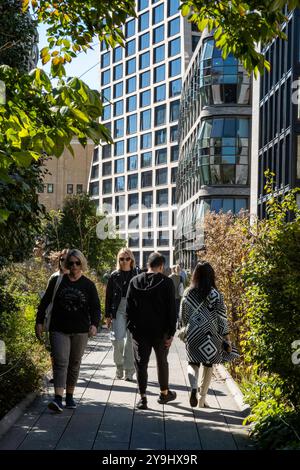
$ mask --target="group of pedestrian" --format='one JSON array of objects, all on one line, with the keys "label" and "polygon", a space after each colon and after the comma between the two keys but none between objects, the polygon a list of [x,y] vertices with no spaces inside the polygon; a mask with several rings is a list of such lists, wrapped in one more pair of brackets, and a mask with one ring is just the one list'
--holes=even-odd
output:
[{"label": "group of pedestrian", "polygon": [[[178,323],[186,329],[186,349],[188,364],[188,375],[191,387],[190,406],[207,407],[206,397],[212,375],[213,365],[223,361],[223,342],[227,343],[227,354],[231,353],[231,346],[223,296],[216,288],[214,270],[208,262],[198,263],[193,273],[190,285],[186,286],[187,282],[185,272],[181,271],[179,265],[173,267],[171,276],[164,275],[166,260],[162,254],[155,252],[148,257],[147,270],[142,272],[136,267],[134,255],[130,249],[122,247],[117,256],[117,267],[108,278],[106,290],[105,309],[106,324],[109,329],[113,348],[113,358],[116,368],[116,378],[133,382],[135,373],[140,398],[137,404],[137,409],[148,409],[147,397],[148,365],[152,349],[155,353],[160,391],[158,403],[165,404],[176,399],[176,392],[169,389],[169,374],[168,355]],[[65,408],[77,408],[73,395],[79,372],[81,361],[89,336],[96,335],[101,317],[100,301],[95,284],[83,274],[87,267],[86,259],[78,249],[62,251],[59,258],[59,271],[50,279],[45,293],[38,308],[36,323],[36,335],[41,338],[47,310],[51,304],[51,318],[49,327],[55,396],[48,406],[52,411],[63,412],[63,396],[66,389]],[[202,366],[202,376],[198,392],[198,386],[200,366]]]}]

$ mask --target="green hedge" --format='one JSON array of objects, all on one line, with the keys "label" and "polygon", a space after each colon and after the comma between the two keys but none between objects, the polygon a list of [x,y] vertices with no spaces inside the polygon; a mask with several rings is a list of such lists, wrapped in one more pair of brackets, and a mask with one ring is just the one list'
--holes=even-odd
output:
[{"label": "green hedge", "polygon": [[50,367],[49,355],[44,346],[35,339],[34,330],[36,307],[39,301],[39,295],[28,292],[25,292],[16,288],[16,280],[20,281],[17,275],[12,277],[12,272],[2,272],[0,275],[0,338],[5,342],[6,348],[6,365],[0,365],[0,418],[30,392],[36,390],[41,386],[43,377],[45,373]]},{"label": "green hedge", "polygon": [[[294,426],[300,414],[300,364],[293,360],[293,343],[300,339],[300,213],[296,203],[296,189],[280,200],[271,197],[267,207],[268,217],[253,227],[253,240],[249,254],[243,266],[242,274],[245,285],[245,294],[242,300],[246,314],[246,328],[242,344],[245,362],[249,364],[250,376],[242,385],[248,402],[252,405],[252,413],[248,419],[252,423],[252,434],[261,447],[272,449],[300,445],[300,434],[299,426]],[[269,193],[272,189],[272,179],[267,186]]]}]

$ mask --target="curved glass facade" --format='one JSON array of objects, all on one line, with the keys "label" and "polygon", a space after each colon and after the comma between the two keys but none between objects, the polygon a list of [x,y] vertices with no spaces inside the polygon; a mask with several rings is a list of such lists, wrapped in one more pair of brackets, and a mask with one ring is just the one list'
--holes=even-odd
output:
[{"label": "curved glass facade", "polygon": [[182,150],[178,169],[177,188],[177,198],[179,205],[185,202],[197,192],[204,185],[249,185],[249,118],[235,118],[223,117],[223,118],[204,119],[193,137]]},{"label": "curved glass facade", "polygon": [[206,185],[223,184],[237,184],[248,185],[248,157],[249,151],[248,147],[249,129],[249,119],[239,118],[216,118],[203,121],[201,126],[199,138],[197,142],[198,152],[198,163],[200,167],[200,175],[201,183]]},{"label": "curved glass facade", "polygon": [[250,78],[245,70],[231,54],[224,60],[221,55],[221,51],[215,47],[213,39],[207,39],[203,43],[196,56],[191,67],[188,75],[183,85],[180,114],[180,135],[185,136],[199,117],[201,110],[206,106],[235,105],[250,106],[250,91],[251,87]]},{"label": "curved glass facade", "polygon": [[200,89],[202,105],[237,104],[246,105],[250,103],[250,78],[245,69],[241,66],[236,58],[230,53],[226,59],[222,58],[221,50],[216,48],[213,40],[206,40],[203,46],[200,58]]},{"label": "curved glass facade", "polygon": [[175,246],[177,260],[189,269],[196,260],[196,252],[204,243],[204,215],[208,210],[237,213],[248,208],[249,190],[249,145],[251,109],[250,104],[250,80],[246,72],[234,57],[229,55],[226,60],[221,59],[221,51],[214,46],[214,42],[209,36],[199,47],[185,78],[181,100],[180,115],[180,153],[176,186],[176,196],[178,207],[177,228]]},{"label": "curved glass facade", "polygon": [[191,268],[196,261],[196,251],[200,249],[205,243],[204,234],[204,219],[205,215],[208,211],[221,212],[227,212],[238,213],[248,208],[248,198],[233,198],[227,197],[222,198],[218,197],[214,198],[204,198],[199,197],[185,209],[179,213],[176,234],[176,249],[177,259],[185,266]]}]

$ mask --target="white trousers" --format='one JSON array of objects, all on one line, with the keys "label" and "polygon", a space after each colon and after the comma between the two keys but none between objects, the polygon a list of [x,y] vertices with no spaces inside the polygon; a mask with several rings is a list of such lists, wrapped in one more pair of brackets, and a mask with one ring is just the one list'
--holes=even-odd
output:
[{"label": "white trousers", "polygon": [[123,373],[123,369],[125,372],[125,376],[132,377],[135,371],[132,341],[131,333],[129,331],[126,327],[127,322],[126,313],[126,298],[122,297],[115,319],[112,319],[111,338],[114,350],[113,358],[116,366],[121,376]]},{"label": "white trousers", "polygon": [[[202,373],[199,393],[200,391],[200,397],[201,397],[205,398],[207,394],[211,381],[213,373],[213,367],[208,367],[201,365]],[[188,368],[188,375],[191,388],[192,389],[198,389],[199,373],[199,367],[195,365],[190,365],[189,363]]]}]

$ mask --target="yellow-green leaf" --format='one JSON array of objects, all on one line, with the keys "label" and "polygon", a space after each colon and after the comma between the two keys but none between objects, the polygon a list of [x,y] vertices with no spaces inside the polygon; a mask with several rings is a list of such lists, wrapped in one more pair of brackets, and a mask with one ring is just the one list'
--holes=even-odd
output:
[{"label": "yellow-green leaf", "polygon": [[190,9],[189,5],[186,4],[182,6],[181,11],[183,17],[184,15],[184,17],[188,15],[190,11]]},{"label": "yellow-green leaf", "polygon": [[89,121],[89,118],[80,110],[75,108],[70,108],[73,114],[80,120],[86,123],[90,122]]}]

